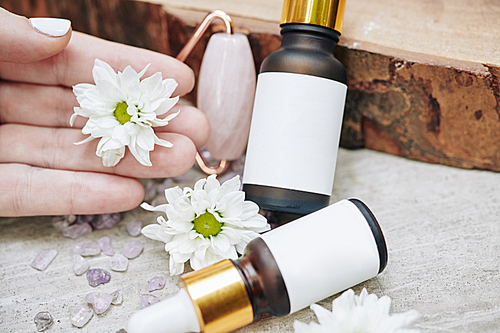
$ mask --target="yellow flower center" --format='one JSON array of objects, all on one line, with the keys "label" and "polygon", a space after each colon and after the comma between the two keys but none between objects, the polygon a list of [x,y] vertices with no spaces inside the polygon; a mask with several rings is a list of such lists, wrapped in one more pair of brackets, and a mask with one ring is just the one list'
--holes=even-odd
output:
[{"label": "yellow flower center", "polygon": [[217,236],[220,232],[224,223],[219,222],[212,213],[206,212],[193,220],[194,228],[197,232],[207,238],[210,236]]},{"label": "yellow flower center", "polygon": [[113,114],[118,121],[122,124],[124,124],[130,121],[131,117],[132,116],[127,113],[127,108],[128,106],[126,102],[121,102],[117,104]]}]

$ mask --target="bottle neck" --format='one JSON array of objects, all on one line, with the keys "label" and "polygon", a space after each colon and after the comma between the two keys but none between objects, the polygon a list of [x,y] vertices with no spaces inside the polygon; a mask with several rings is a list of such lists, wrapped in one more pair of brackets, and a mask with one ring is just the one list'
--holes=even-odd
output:
[{"label": "bottle neck", "polygon": [[332,29],[325,27],[315,25],[298,23],[281,24],[282,44],[282,48],[300,48],[333,54],[336,46],[339,41],[340,33]]},{"label": "bottle neck", "polygon": [[260,238],[256,238],[247,245],[244,256],[237,260],[233,261],[233,263],[243,279],[250,300],[252,304],[254,319],[261,313],[268,313],[277,316],[285,315],[289,313],[291,308],[288,293],[282,275],[272,254],[264,241]]}]

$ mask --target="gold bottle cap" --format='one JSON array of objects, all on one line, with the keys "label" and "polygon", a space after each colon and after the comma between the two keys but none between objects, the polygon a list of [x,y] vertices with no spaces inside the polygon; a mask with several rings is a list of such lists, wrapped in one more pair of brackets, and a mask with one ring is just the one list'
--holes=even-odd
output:
[{"label": "gold bottle cap", "polygon": [[206,268],[183,275],[180,279],[194,304],[200,324],[201,332],[207,333],[224,332],[230,332],[253,322],[253,309],[243,281],[238,271],[230,260],[224,260]]},{"label": "gold bottle cap", "polygon": [[291,23],[303,23],[317,25],[332,28],[341,34],[345,5],[345,0],[284,0],[282,15],[280,24]]}]

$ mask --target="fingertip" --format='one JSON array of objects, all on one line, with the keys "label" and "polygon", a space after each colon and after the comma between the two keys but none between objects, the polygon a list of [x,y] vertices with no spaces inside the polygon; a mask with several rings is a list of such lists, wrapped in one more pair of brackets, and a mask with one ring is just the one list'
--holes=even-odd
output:
[{"label": "fingertip", "polygon": [[174,133],[159,133],[156,135],[160,138],[171,142],[174,146],[168,148],[157,146],[151,155],[151,161],[154,167],[158,169],[163,169],[159,172],[165,177],[173,177],[181,175],[188,171],[194,165],[196,154],[196,147],[192,140],[183,135]]}]

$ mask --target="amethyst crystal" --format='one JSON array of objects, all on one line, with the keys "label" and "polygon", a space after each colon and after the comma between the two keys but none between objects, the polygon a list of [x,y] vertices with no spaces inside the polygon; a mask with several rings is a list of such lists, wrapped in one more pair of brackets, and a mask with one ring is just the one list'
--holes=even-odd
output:
[{"label": "amethyst crystal", "polygon": [[80,255],[78,254],[74,254],[73,259],[73,269],[75,274],[79,276],[86,272],[89,268],[90,265],[89,264],[87,260]]},{"label": "amethyst crystal", "polygon": [[134,241],[124,246],[122,252],[127,258],[132,259],[136,258],[143,250],[142,242],[138,241]]},{"label": "amethyst crystal", "polygon": [[162,276],[157,276],[148,281],[148,289],[150,292],[155,290],[159,290],[163,288],[164,288],[166,282],[164,277]]},{"label": "amethyst crystal", "polygon": [[84,326],[92,317],[93,316],[93,312],[91,308],[80,306],[71,306],[69,309],[70,314],[70,318],[73,325],[80,328]]},{"label": "amethyst crystal", "polygon": [[97,215],[95,219],[91,222],[90,222],[94,229],[107,229],[111,228],[115,226],[120,222],[121,218],[120,214],[118,213],[113,213],[109,214],[105,214]]},{"label": "amethyst crystal", "polygon": [[62,235],[69,238],[75,239],[85,235],[91,232],[92,232],[92,227],[87,223],[84,223],[80,224],[74,224],[66,228],[62,231]]},{"label": "amethyst crystal", "polygon": [[127,270],[128,266],[128,259],[122,254],[118,253],[111,257],[110,260],[110,266],[113,271],[118,271],[122,272]]},{"label": "amethyst crystal", "polygon": [[109,256],[111,256],[114,254],[114,250],[111,245],[110,243],[111,241],[109,237],[107,236],[103,236],[105,237],[101,237],[97,242],[101,249],[103,253]]},{"label": "amethyst crystal", "polygon": [[67,227],[72,224],[76,221],[76,216],[74,215],[64,215],[60,216],[55,216],[52,220],[52,224],[56,229],[61,230],[65,229]]},{"label": "amethyst crystal", "polygon": [[82,256],[92,256],[97,255],[101,252],[101,248],[100,247],[95,241],[88,240],[75,244],[73,247],[73,252]]},{"label": "amethyst crystal", "polygon": [[113,298],[111,302],[111,304],[116,305],[121,305],[123,301],[123,294],[121,288],[118,289],[111,293],[111,295]]},{"label": "amethyst crystal", "polygon": [[130,236],[131,236],[135,237],[141,235],[142,223],[141,221],[129,221],[127,225],[127,230]]},{"label": "amethyst crystal", "polygon": [[127,333],[127,331],[126,330],[122,328],[122,329],[119,330],[114,333]]},{"label": "amethyst crystal", "polygon": [[38,332],[41,332],[45,330],[53,324],[53,318],[50,314],[50,313],[46,311],[42,311],[42,312],[37,313],[34,319],[35,325],[36,323],[36,328]]},{"label": "amethyst crystal", "polygon": [[38,254],[32,262],[31,265],[34,268],[41,271],[45,270],[47,267],[57,255],[57,251],[54,249],[45,249],[38,253]]},{"label": "amethyst crystal", "polygon": [[95,219],[96,215],[79,215],[78,214],[76,223],[81,224],[86,223],[90,223]]},{"label": "amethyst crystal", "polygon": [[92,304],[94,310],[96,314],[101,314],[108,310],[110,306],[113,299],[113,296],[107,293],[94,292],[90,292],[85,298],[85,299],[88,303]]},{"label": "amethyst crystal", "polygon": [[140,309],[143,309],[147,307],[156,303],[160,302],[160,299],[157,297],[153,295],[149,294],[143,294],[142,296],[141,294]]},{"label": "amethyst crystal", "polygon": [[98,268],[94,268],[96,269],[91,269],[87,271],[87,278],[90,286],[95,287],[101,284],[108,283],[110,280],[110,274],[108,271]]}]

